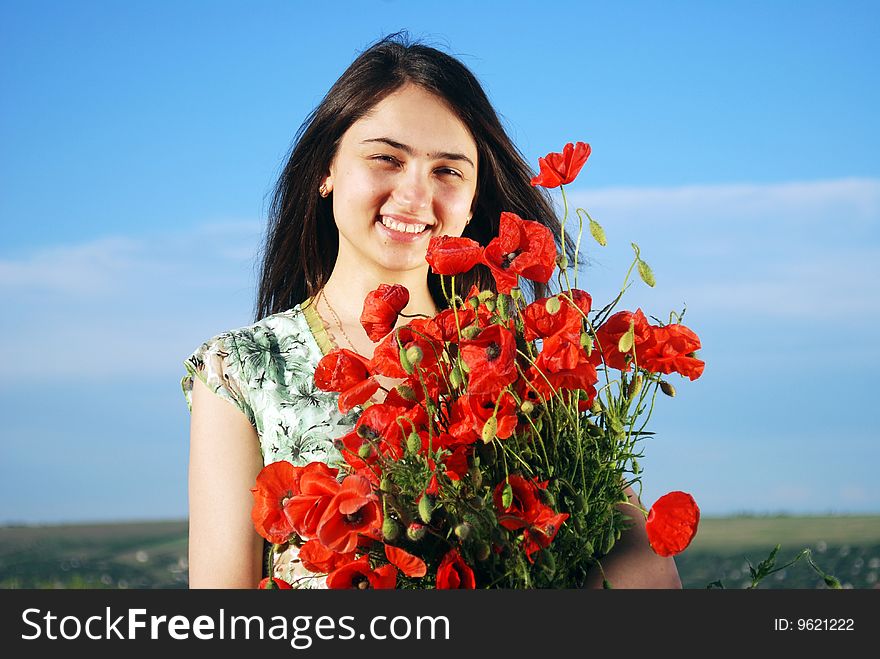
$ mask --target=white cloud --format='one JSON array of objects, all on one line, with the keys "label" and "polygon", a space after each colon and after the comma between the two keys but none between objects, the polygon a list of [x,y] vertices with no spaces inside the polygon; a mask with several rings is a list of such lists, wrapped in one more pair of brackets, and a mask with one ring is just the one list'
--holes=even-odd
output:
[{"label": "white cloud", "polygon": [[6,306],[0,325],[5,340],[2,351],[6,382],[64,378],[84,379],[125,375],[146,375],[172,372],[198,343],[225,329],[251,321],[254,293],[256,257],[263,227],[257,222],[218,222],[168,234],[135,237],[115,236],[72,245],[53,245],[0,261],[0,290]]}]

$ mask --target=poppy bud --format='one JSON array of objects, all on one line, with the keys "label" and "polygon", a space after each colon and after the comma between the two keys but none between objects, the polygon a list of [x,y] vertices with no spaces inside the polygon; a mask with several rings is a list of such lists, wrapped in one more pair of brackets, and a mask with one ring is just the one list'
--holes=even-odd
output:
[{"label": "poppy bud", "polygon": [[391,482],[389,476],[383,476],[380,482],[380,490],[384,492],[389,492],[391,488]]},{"label": "poppy bud", "polygon": [[373,448],[370,442],[363,442],[359,448],[358,453],[359,457],[363,459],[369,458],[373,451]]},{"label": "poppy bud", "polygon": [[462,335],[464,339],[468,340],[472,340],[476,338],[479,334],[481,332],[481,328],[477,325],[474,324],[462,329]]},{"label": "poppy bud", "polygon": [[395,388],[401,397],[409,401],[415,401],[416,399],[415,393],[412,387],[407,384],[400,384]]},{"label": "poppy bud", "polygon": [[496,308],[496,302],[494,298],[489,298],[485,300],[484,305],[489,312],[494,312]]},{"label": "poppy bud", "polygon": [[525,400],[520,406],[520,410],[525,414],[531,414],[534,409],[534,405],[531,401]]},{"label": "poppy bud", "polygon": [[573,498],[572,503],[572,510],[576,511],[580,511],[587,508],[585,499],[582,493],[576,492]]},{"label": "poppy bud", "polygon": [[485,504],[485,502],[483,498],[479,496],[475,496],[469,500],[469,504],[474,508],[479,510],[483,508]]},{"label": "poppy bud", "polygon": [[538,497],[542,503],[548,506],[555,508],[556,502],[554,495],[548,490],[538,488]]},{"label": "poppy bud", "polygon": [[676,393],[675,388],[669,383],[665,381],[661,381],[660,384],[661,391],[665,394],[671,397],[674,397]]},{"label": "poppy bud", "polygon": [[514,495],[512,487],[509,482],[505,484],[502,493],[502,505],[505,510],[509,508],[512,504]]},{"label": "poppy bud", "polygon": [[580,345],[585,349],[588,356],[591,355],[593,348],[593,340],[591,336],[586,332],[582,332],[580,335]]},{"label": "poppy bud", "polygon": [[491,548],[489,544],[485,542],[481,542],[476,548],[475,552],[475,556],[478,561],[486,561],[489,557],[491,552]]},{"label": "poppy bud", "polygon": [[408,453],[414,454],[418,453],[422,447],[422,441],[420,436],[416,432],[412,432],[408,436],[406,445]]},{"label": "poppy bud", "polygon": [[466,540],[472,530],[472,526],[466,522],[462,522],[455,527],[454,531],[456,536],[462,541]]},{"label": "poppy bud", "polygon": [[497,299],[497,311],[503,320],[508,320],[510,315],[511,299],[507,294],[498,294]]},{"label": "poppy bud", "polygon": [[399,536],[400,528],[397,522],[393,518],[386,516],[383,522],[382,529],[382,534],[384,539],[389,542],[394,540]]},{"label": "poppy bud", "polygon": [[481,438],[484,443],[489,443],[494,439],[497,433],[497,418],[493,416],[487,419],[482,429]]},{"label": "poppy bud", "polygon": [[408,357],[408,352],[405,347],[401,346],[399,350],[399,359],[402,367],[407,374],[413,374],[414,370],[412,365]]},{"label": "poppy bud", "polygon": [[480,301],[477,297],[472,297],[468,299],[468,303],[475,311],[479,307]]},{"label": "poppy bud", "polygon": [[480,488],[482,484],[482,472],[478,468],[474,468],[469,470],[470,479],[473,486],[476,489]]},{"label": "poppy bud", "polygon": [[560,311],[561,307],[561,303],[558,296],[554,296],[547,299],[544,305],[546,310],[549,314],[554,315]]},{"label": "poppy bud", "polygon": [[643,376],[639,374],[633,377],[628,385],[627,396],[630,400],[634,399],[640,392],[642,388],[643,384]]},{"label": "poppy bud", "polygon": [[558,266],[562,269],[564,269],[568,267],[568,260],[566,256],[565,255],[561,255],[557,257],[556,262]]},{"label": "poppy bud", "polygon": [[634,457],[631,465],[632,469],[632,473],[635,475],[639,474],[641,472],[641,468],[638,462]]},{"label": "poppy bud", "polygon": [[602,405],[597,397],[593,402],[591,406],[590,411],[594,414],[600,414],[603,410]]},{"label": "poppy bud", "polygon": [[423,494],[418,505],[419,518],[426,524],[430,523],[434,507],[433,502],[429,494]]},{"label": "poppy bud", "polygon": [[478,297],[479,301],[484,303],[490,299],[494,299],[494,292],[490,290],[483,290],[478,293]]},{"label": "poppy bud", "polygon": [[423,358],[423,352],[421,348],[417,345],[411,345],[406,351],[406,356],[409,362],[413,368],[419,365]]},{"label": "poppy bud", "polygon": [[422,524],[417,522],[413,522],[408,527],[406,533],[408,538],[412,541],[417,541],[421,540],[424,536],[426,532],[425,526]]},{"label": "poppy bud", "polygon": [[460,368],[457,365],[451,369],[449,376],[451,386],[455,389],[459,388],[463,382],[463,376]]}]

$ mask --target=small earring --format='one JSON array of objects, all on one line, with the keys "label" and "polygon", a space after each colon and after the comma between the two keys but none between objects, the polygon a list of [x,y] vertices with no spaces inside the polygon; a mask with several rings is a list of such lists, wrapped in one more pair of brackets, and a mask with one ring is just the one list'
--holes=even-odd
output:
[{"label": "small earring", "polygon": [[466,226],[469,225],[472,219],[472,215],[469,215],[467,220],[466,222]]},{"label": "small earring", "polygon": [[323,182],[319,188],[319,193],[322,198],[326,198],[330,193],[330,191],[327,186],[326,182],[327,181]]}]

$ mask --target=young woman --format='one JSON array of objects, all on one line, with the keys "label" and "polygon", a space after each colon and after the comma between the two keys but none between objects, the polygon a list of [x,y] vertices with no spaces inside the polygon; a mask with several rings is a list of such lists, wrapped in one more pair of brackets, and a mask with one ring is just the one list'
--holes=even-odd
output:
[{"label": "young woman", "polygon": [[[546,192],[529,184],[532,172],[505,132],[478,81],[462,63],[441,51],[392,35],[369,48],[349,66],[301,128],[273,198],[262,268],[255,324],[218,335],[204,344],[187,360],[183,388],[192,411],[189,480],[190,512],[189,573],[191,587],[254,587],[267,574],[319,588],[319,579],[302,579],[291,547],[276,558],[274,566],[265,566],[263,540],[253,529],[251,489],[262,465],[284,459],[300,466],[314,460],[335,464],[342,460],[332,441],[352,429],[358,408],[345,416],[338,411],[336,396],[314,388],[313,373],[322,356],[338,346],[371,357],[375,346],[359,322],[365,296],[382,283],[402,283],[411,295],[403,314],[435,315],[446,304],[435,275],[430,273],[424,256],[431,236],[467,236],[485,245],[497,233],[500,214],[505,210],[542,223],[559,237],[559,225]],[[635,514],[636,524],[603,561],[605,577],[617,587],[681,587],[673,559],[656,556],[648,546],[643,517]],[[494,288],[492,276],[481,265],[468,275],[457,277],[457,289]],[[529,291],[534,298],[546,294],[545,286],[536,283]],[[589,585],[602,587],[602,575],[594,575]]]}]

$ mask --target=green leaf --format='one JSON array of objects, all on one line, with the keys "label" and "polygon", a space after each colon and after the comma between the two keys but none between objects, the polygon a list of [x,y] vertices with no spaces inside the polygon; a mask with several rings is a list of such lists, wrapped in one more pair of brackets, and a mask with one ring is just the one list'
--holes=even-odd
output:
[{"label": "green leaf", "polygon": [[606,246],[607,244],[606,236],[604,230],[600,224],[591,218],[590,217],[589,230],[592,236],[600,246]]}]

